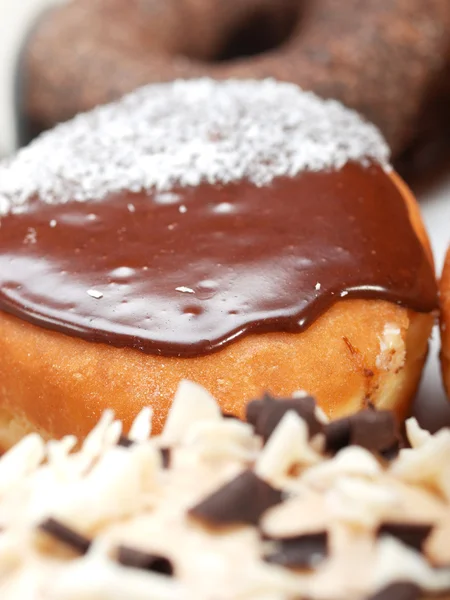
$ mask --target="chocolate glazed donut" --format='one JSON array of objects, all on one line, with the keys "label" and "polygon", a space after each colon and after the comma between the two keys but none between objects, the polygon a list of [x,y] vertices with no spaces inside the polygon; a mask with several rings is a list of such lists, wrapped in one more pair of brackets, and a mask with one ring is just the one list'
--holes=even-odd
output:
[{"label": "chocolate glazed donut", "polygon": [[293,82],[322,96],[336,98],[359,111],[380,127],[391,147],[395,158],[403,154],[403,167],[419,157],[424,162],[423,148],[427,141],[443,139],[442,129],[446,116],[446,99],[450,97],[447,80],[450,58],[450,3],[446,0],[314,0],[226,0],[75,0],[45,14],[32,33],[23,52],[21,91],[22,141],[26,141],[36,133],[87,109],[112,100],[144,83],[202,76],[251,78],[270,77]]},{"label": "chocolate glazed donut", "polygon": [[292,85],[273,81],[199,79],[147,86],[116,102],[80,116],[42,136],[11,160],[0,163],[0,447],[8,447],[25,431],[38,430],[48,437],[74,433],[82,437],[107,406],[128,425],[139,407],[152,405],[155,431],[161,429],[179,380],[189,379],[205,386],[220,402],[224,412],[242,416],[244,399],[267,391],[283,398],[303,389],[315,394],[323,409],[334,419],[368,405],[392,409],[403,419],[419,380],[437,305],[437,292],[430,249],[415,199],[388,164],[389,151],[377,129],[335,101],[325,101]]}]

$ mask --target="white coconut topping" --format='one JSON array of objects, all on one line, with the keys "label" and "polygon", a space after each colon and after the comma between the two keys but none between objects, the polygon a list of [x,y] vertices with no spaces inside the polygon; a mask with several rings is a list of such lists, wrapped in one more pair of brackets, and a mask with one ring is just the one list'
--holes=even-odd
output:
[{"label": "white coconut topping", "polygon": [[95,299],[100,299],[103,297],[103,293],[97,290],[93,289],[88,289],[86,293],[91,297]]},{"label": "white coconut topping", "polygon": [[233,80],[218,82],[208,79],[201,79],[147,86],[127,95],[120,101],[83,114],[43,135],[14,158],[0,164],[0,215],[19,210],[35,195],[49,204],[98,199],[119,191],[169,190],[175,186],[197,186],[200,182],[227,183],[247,179],[259,186],[267,185],[278,176],[293,176],[304,170],[338,169],[351,160],[365,164],[370,159],[388,168],[389,150],[378,130],[336,101],[322,99],[293,85],[274,81]]},{"label": "white coconut topping", "polygon": [[[1,600],[143,600],[149,598],[160,600],[293,600],[306,597],[315,600],[365,600],[394,583],[409,582],[419,585],[425,597],[450,590],[449,546],[450,526],[450,499],[442,482],[449,480],[449,429],[432,436],[424,434],[415,421],[407,421],[408,434],[421,443],[403,452],[389,465],[362,448],[348,446],[333,457],[317,453],[308,439],[306,422],[295,412],[286,412],[264,447],[250,424],[224,417],[213,397],[199,385],[184,380],[179,387],[162,436],[151,436],[151,410],[145,407],[132,424],[128,437],[135,442],[126,448],[117,445],[122,426],[108,410],[77,451],[74,436],[46,443],[36,434],[29,435],[0,459],[0,596]],[[232,527],[206,526],[190,515],[187,510],[251,467],[259,477],[284,492],[280,501],[263,513],[259,528],[237,521]],[[308,569],[299,570],[266,562],[264,555],[278,547],[276,540],[325,532],[329,535],[327,557],[316,556]],[[119,545],[165,557],[174,565],[173,578],[142,568],[118,564],[117,549]],[[93,541],[84,556],[71,549],[51,534],[42,532],[36,525],[50,517]],[[429,525],[433,529],[420,552],[393,535],[376,533],[382,523]],[[162,463],[160,448],[170,445],[170,460],[166,469]],[[260,532],[272,538],[270,543],[265,542]],[[254,499],[242,497],[244,504]]]}]

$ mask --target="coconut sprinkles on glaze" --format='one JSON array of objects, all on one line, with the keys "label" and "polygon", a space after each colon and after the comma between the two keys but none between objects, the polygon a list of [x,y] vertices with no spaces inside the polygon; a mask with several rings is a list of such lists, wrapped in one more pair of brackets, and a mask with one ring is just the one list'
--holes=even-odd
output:
[{"label": "coconut sprinkles on glaze", "polygon": [[218,82],[205,78],[144,87],[126,96],[122,100],[78,116],[67,124],[60,125],[20,151],[16,157],[0,166],[0,213],[5,214],[11,210],[20,210],[21,205],[36,196],[42,201],[56,204],[73,201],[91,201],[124,191],[138,192],[197,186],[202,183],[225,184],[246,180],[258,186],[267,185],[277,177],[292,177],[305,170],[318,171],[340,168],[349,161],[366,162],[371,159],[388,169],[389,150],[378,130],[336,101],[322,99],[291,84],[273,81],[233,80]]}]

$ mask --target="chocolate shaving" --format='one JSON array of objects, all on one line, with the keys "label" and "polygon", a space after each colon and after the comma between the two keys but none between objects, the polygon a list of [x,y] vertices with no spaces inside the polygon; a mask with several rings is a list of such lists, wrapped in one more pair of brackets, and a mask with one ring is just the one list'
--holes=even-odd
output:
[{"label": "chocolate shaving", "polygon": [[343,418],[329,423],[325,428],[325,452],[333,454],[337,453],[341,449],[350,445],[351,435],[351,423],[349,418]]},{"label": "chocolate shaving", "polygon": [[355,445],[363,447],[373,452],[386,453],[398,447],[399,441],[399,434],[396,420],[393,413],[389,411],[379,411],[369,408],[360,411],[352,416],[343,418],[336,421],[332,422],[325,427],[326,452],[331,453],[335,453],[346,446]]},{"label": "chocolate shaving", "polygon": [[398,457],[400,450],[401,446],[399,441],[397,441],[392,447],[387,449],[380,452],[381,456],[387,461],[390,462],[394,460]]},{"label": "chocolate shaving", "polygon": [[270,563],[292,568],[315,568],[328,554],[328,533],[325,531],[320,533],[306,534],[292,538],[285,538],[281,540],[277,550],[264,556],[265,561]]},{"label": "chocolate shaving", "polygon": [[274,400],[270,395],[266,393],[261,400],[254,400],[247,403],[246,408],[246,421],[252,425],[256,428],[259,417],[266,404],[270,404]]},{"label": "chocolate shaving", "polygon": [[149,553],[144,551],[122,545],[117,548],[117,560],[121,565],[153,572],[170,576],[174,575],[174,570],[172,562],[167,558],[163,556]]},{"label": "chocolate shaving", "polygon": [[44,532],[60,542],[70,547],[79,554],[86,554],[90,548],[91,542],[89,539],[73,530],[57,520],[53,518],[49,518],[38,525],[38,529]]},{"label": "chocolate shaving", "polygon": [[367,409],[359,412],[351,417],[351,444],[358,445],[373,451],[381,452],[390,448],[398,441],[399,437],[397,423],[394,414],[390,411],[377,411]]},{"label": "chocolate shaving", "polygon": [[130,447],[135,444],[135,442],[125,435],[121,435],[117,442],[117,445],[121,447],[127,448]]},{"label": "chocolate shaving", "polygon": [[282,496],[281,491],[274,488],[259,478],[252,470],[246,470],[231,481],[213,493],[197,505],[189,510],[189,514],[211,525],[248,524],[257,525],[262,514],[269,508],[281,502]]},{"label": "chocolate shaving", "polygon": [[396,538],[404,544],[416,550],[421,551],[424,543],[430,534],[434,526],[427,524],[416,524],[394,523],[384,523],[379,528],[377,534],[378,536],[385,535],[389,535]]},{"label": "chocolate shaving", "polygon": [[266,442],[285,414],[287,412],[291,410],[300,416],[307,424],[310,438],[323,430],[323,425],[317,418],[315,413],[316,403],[313,397],[306,396],[301,398],[279,399],[273,398],[269,394],[265,394],[262,400],[253,401],[248,404],[246,415],[247,421],[253,425],[257,434],[262,436],[264,442]]},{"label": "chocolate shaving", "polygon": [[162,447],[164,448],[160,448],[160,450],[162,461],[163,468],[166,469],[170,468],[171,460],[171,449],[167,447]]},{"label": "chocolate shaving", "polygon": [[421,590],[416,584],[409,582],[397,582],[391,584],[375,594],[371,596],[369,600],[418,600],[421,596]]}]

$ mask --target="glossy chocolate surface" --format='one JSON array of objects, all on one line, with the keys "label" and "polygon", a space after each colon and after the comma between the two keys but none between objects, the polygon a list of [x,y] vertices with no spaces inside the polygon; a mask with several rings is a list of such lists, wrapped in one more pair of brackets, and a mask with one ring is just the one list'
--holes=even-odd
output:
[{"label": "glossy chocolate surface", "polygon": [[300,332],[306,328],[335,302],[342,298],[375,298],[391,301],[424,313],[436,308],[436,286],[432,270],[410,223],[404,201],[393,182],[380,167],[349,164],[339,171],[305,172],[293,178],[280,178],[263,188],[246,182],[178,189],[168,193],[123,193],[95,201],[50,205],[34,200],[25,213],[2,217],[0,231],[0,308],[32,323],[92,341],[136,348],[148,353],[187,357],[213,352],[248,333],[275,331]]}]

